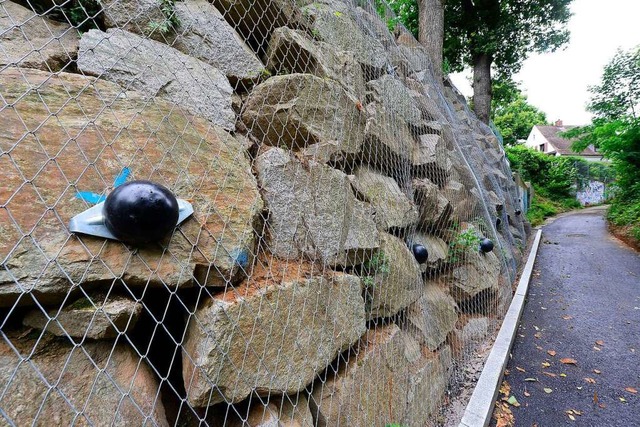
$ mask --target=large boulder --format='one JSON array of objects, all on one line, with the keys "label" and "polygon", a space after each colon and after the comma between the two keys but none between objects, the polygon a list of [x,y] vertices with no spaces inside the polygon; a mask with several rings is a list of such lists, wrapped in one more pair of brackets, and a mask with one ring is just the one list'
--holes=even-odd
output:
[{"label": "large boulder", "polygon": [[418,299],[422,292],[424,286],[421,276],[419,266],[412,253],[402,239],[396,237],[386,233],[380,233],[381,239],[380,248],[376,255],[365,263],[361,276],[365,290],[365,299],[370,319],[393,316]]},{"label": "large boulder", "polygon": [[219,11],[208,0],[187,0],[174,3],[175,13],[179,26],[176,31],[176,37],[172,46],[184,53],[211,65],[221,71],[227,76],[234,87],[238,85],[250,86],[268,74],[265,67],[255,54],[244,42],[240,35],[227,22]]},{"label": "large boulder", "polygon": [[46,71],[60,71],[76,57],[79,41],[77,31],[67,24],[54,21],[38,15],[33,11],[10,1],[5,1],[0,4],[0,34],[2,34],[2,53],[0,53],[0,67],[11,65],[30,68],[34,68]]},{"label": "large boulder", "polygon": [[346,157],[351,157],[360,152],[364,140],[365,114],[357,108],[357,101],[353,98],[335,81],[314,76],[310,74],[291,74],[271,78],[256,87],[251,93],[245,103],[242,118],[251,133],[258,141],[271,146],[302,150],[313,160],[324,163],[330,160],[339,160]]},{"label": "large boulder", "polygon": [[124,426],[150,424],[160,426],[168,426],[162,401],[159,397],[159,384],[150,368],[129,348],[118,344],[84,341],[81,349],[57,338],[42,337],[36,341],[16,332],[8,335],[11,347],[4,340],[0,341],[0,381],[3,385],[2,413],[14,425],[101,425]]},{"label": "large boulder", "polygon": [[381,42],[373,36],[366,33],[357,23],[348,4],[337,0],[325,0],[321,2],[314,2],[301,8],[304,17],[311,33],[320,40],[332,45],[339,50],[351,52],[357,61],[362,65],[368,80],[375,78],[391,67],[390,62],[385,49]]},{"label": "large boulder", "polygon": [[418,206],[420,217],[420,227],[427,230],[441,229],[446,227],[453,211],[450,201],[445,195],[446,193],[429,179],[424,178],[413,180],[414,194],[414,198]]},{"label": "large boulder", "polygon": [[380,103],[372,102],[366,106],[367,119],[365,130],[365,144],[362,151],[362,161],[370,165],[374,165],[378,168],[388,173],[404,171],[408,174],[412,165],[415,147],[414,138],[408,125],[403,121],[391,114]]},{"label": "large boulder", "polygon": [[216,295],[196,311],[188,326],[183,349],[183,375],[189,403],[196,407],[204,407],[220,402],[239,402],[253,392],[264,395],[297,393],[311,383],[317,374],[325,369],[335,357],[355,343],[366,332],[364,301],[362,297],[360,280],[354,276],[337,274],[329,277],[318,276],[304,277],[307,272],[299,264],[288,264],[281,268],[273,264],[266,267],[267,278],[260,282],[260,274],[255,274],[244,286],[236,288],[234,293],[229,292]]},{"label": "large boulder", "polygon": [[118,28],[129,32],[134,33],[160,41],[171,41],[174,36],[172,27],[167,15],[173,13],[168,9],[166,15],[163,10],[166,6],[162,0],[97,0],[102,8],[101,14],[104,24],[108,28]]},{"label": "large boulder", "polygon": [[387,112],[397,120],[401,120],[405,123],[412,126],[419,127],[422,123],[422,114],[418,106],[415,102],[409,90],[401,80],[391,75],[385,74],[378,79],[367,82],[366,87],[369,99],[381,104]]},{"label": "large boulder", "polygon": [[259,183],[267,207],[269,211],[268,224],[269,235],[267,241],[270,251],[281,258],[290,259],[305,257],[331,265],[352,265],[378,247],[378,235],[371,210],[367,204],[357,200],[350,187],[347,175],[336,169],[311,161],[304,164],[289,152],[279,148],[272,148],[256,158],[255,165]]},{"label": "large boulder", "polygon": [[23,319],[23,325],[43,330],[61,337],[69,336],[80,340],[84,338],[97,339],[108,339],[115,338],[120,334],[133,329],[142,311],[142,305],[132,300],[118,296],[105,299],[105,295],[92,295],[91,298],[81,298],[60,310],[50,310],[45,313],[39,309],[31,310]]},{"label": "large boulder", "polygon": [[361,67],[355,60],[350,52],[338,51],[331,44],[312,40],[302,31],[283,27],[275,30],[272,34],[267,55],[267,67],[275,74],[306,73],[315,75],[322,78],[329,78],[341,84],[346,91],[358,99],[363,101],[365,96],[365,85]]},{"label": "large boulder", "polygon": [[432,355],[423,351],[418,343],[408,334],[392,324],[368,331],[351,354],[339,365],[336,374],[329,374],[327,378],[315,385],[309,402],[317,425],[330,426],[371,426],[380,427],[395,423],[411,427],[422,427],[428,424],[430,418],[439,405],[446,389],[451,356],[448,347],[439,354]]},{"label": "large boulder", "polygon": [[236,118],[231,105],[232,88],[227,78],[221,71],[214,67],[164,44],[120,29],[110,29],[106,33],[99,30],[91,30],[84,33],[80,41],[77,64],[78,68],[83,74],[95,76],[117,83],[125,90],[137,90],[149,99],[157,97],[169,100],[195,115],[199,115],[228,130],[234,130]]},{"label": "large boulder", "polygon": [[[4,183],[0,188],[0,201],[7,208],[0,210],[3,237],[0,241],[0,258],[4,259],[4,268],[0,270],[0,306],[10,306],[26,292],[44,304],[60,301],[80,283],[86,291],[120,279],[130,286],[175,288],[181,286],[222,284],[239,280],[255,249],[254,226],[258,226],[263,202],[242,145],[226,132],[201,118],[184,114],[165,101],[155,100],[150,106],[146,97],[132,91],[124,92],[116,85],[89,77],[63,73],[55,75],[34,70],[7,69],[0,75],[0,91],[13,108],[0,111],[0,149],[12,155],[0,157]],[[172,238],[159,244],[141,247],[134,253],[121,243],[82,235],[70,235],[67,226],[69,219],[91,206],[79,196],[81,191],[105,195],[126,166],[133,178],[153,180],[168,187],[179,197],[192,200],[195,215],[182,224]],[[32,298],[21,298],[20,304],[34,304]]]},{"label": "large boulder", "polygon": [[449,294],[434,284],[427,285],[419,299],[408,307],[406,314],[406,329],[412,332],[419,342],[427,347],[431,351],[437,350],[444,342],[449,334],[453,329],[458,319],[457,308],[455,301]]},{"label": "large boulder", "polygon": [[[476,248],[469,248],[464,255],[464,264],[458,266],[454,268],[448,281],[451,293],[455,300],[460,304],[468,303],[473,298],[484,291],[498,293],[499,281],[501,269],[501,263],[495,252],[482,253]],[[474,310],[481,311],[491,308],[486,305],[491,303],[491,298],[488,296],[479,301],[474,302],[478,305]]]},{"label": "large boulder", "polygon": [[351,179],[352,184],[354,189],[372,205],[376,212],[375,219],[376,223],[381,230],[388,230],[392,228],[399,228],[410,227],[416,224],[418,217],[418,212],[416,206],[400,188],[396,180],[388,176],[386,176],[367,166],[361,166],[355,172]]}]

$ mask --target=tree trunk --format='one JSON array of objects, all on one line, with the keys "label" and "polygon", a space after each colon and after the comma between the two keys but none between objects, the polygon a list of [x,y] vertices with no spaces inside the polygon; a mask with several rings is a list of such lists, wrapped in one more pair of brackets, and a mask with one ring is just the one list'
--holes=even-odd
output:
[{"label": "tree trunk", "polygon": [[425,46],[432,62],[434,70],[434,74],[437,82],[441,82],[443,75],[443,51],[444,29],[444,4],[446,0],[419,0],[419,42]]},{"label": "tree trunk", "polygon": [[490,68],[493,60],[492,56],[488,54],[479,54],[474,57],[473,98],[474,110],[479,120],[487,124],[489,123],[490,119],[492,93],[491,78],[491,72]]}]

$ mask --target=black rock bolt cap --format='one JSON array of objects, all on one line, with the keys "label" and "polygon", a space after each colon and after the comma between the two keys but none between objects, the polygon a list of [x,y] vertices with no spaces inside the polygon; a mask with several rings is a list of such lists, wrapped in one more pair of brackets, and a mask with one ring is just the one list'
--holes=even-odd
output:
[{"label": "black rock bolt cap", "polygon": [[426,263],[428,259],[428,252],[425,246],[424,246],[420,244],[414,244],[412,247],[412,251],[417,262],[421,264]]},{"label": "black rock bolt cap", "polygon": [[519,210],[515,210],[515,215],[520,215],[522,213],[521,210],[517,209]]},{"label": "black rock bolt cap", "polygon": [[493,250],[494,246],[494,244],[491,240],[487,238],[483,238],[480,242],[480,249],[482,252],[487,253]]},{"label": "black rock bolt cap", "polygon": [[179,207],[176,197],[165,186],[149,181],[139,180],[125,183],[115,189],[107,196],[103,209],[103,214],[105,218],[105,225],[114,236],[125,243],[140,244],[158,241],[174,230],[179,216]]},{"label": "black rock bolt cap", "polygon": [[496,218],[496,227],[500,227],[500,226],[502,222],[501,218]]}]

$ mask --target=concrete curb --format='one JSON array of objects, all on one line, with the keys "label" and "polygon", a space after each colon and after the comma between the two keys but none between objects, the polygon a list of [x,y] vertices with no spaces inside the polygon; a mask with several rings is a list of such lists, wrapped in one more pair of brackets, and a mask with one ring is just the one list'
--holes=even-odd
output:
[{"label": "concrete curb", "polygon": [[542,230],[538,230],[527,261],[522,273],[519,283],[492,349],[487,359],[482,372],[458,427],[474,427],[487,426],[491,419],[495,402],[499,389],[518,325],[522,312],[542,233]]}]

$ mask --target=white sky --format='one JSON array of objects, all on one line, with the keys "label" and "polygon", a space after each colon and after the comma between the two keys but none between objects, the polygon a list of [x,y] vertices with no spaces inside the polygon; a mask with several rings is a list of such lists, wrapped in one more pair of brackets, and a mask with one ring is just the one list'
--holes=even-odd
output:
[{"label": "white sky", "polygon": [[[571,32],[571,40],[564,50],[553,53],[532,55],[524,64],[520,73],[514,76],[514,80],[522,82],[521,87],[528,97],[528,102],[546,113],[548,121],[563,120],[565,125],[579,125],[591,123],[591,114],[584,109],[591,96],[586,87],[599,83],[603,68],[614,55],[618,47],[627,50],[640,44],[640,0],[574,0],[571,6],[573,15],[568,25]],[[465,96],[469,96],[473,93],[468,80],[472,72],[452,74],[451,78]]]}]

